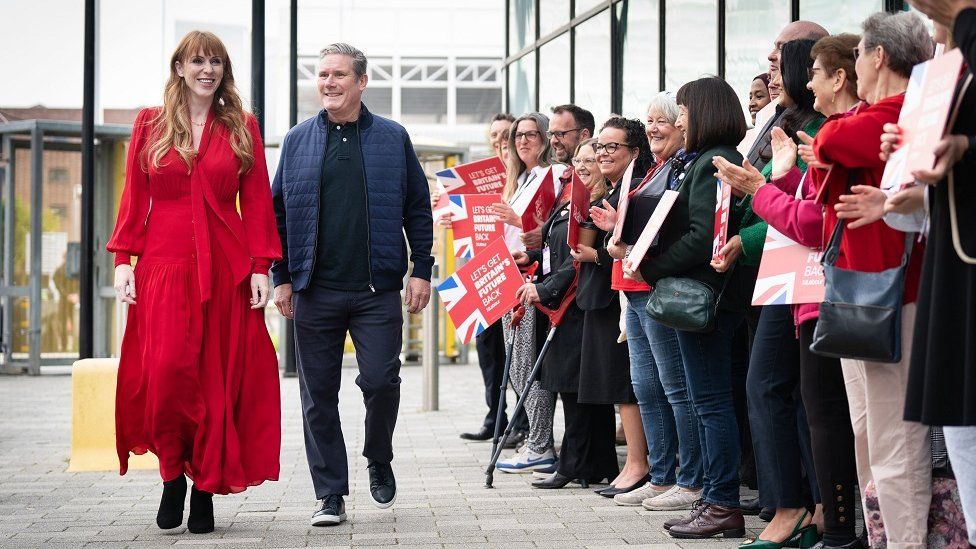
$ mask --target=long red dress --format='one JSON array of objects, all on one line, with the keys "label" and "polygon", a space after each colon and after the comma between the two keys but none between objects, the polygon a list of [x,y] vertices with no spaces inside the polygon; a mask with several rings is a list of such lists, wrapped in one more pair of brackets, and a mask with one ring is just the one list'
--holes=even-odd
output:
[{"label": "long red dress", "polygon": [[151,450],[159,459],[162,480],[172,480],[185,472],[199,489],[218,494],[234,493],[279,476],[280,398],[276,355],[264,322],[264,310],[250,310],[250,273],[267,273],[271,262],[281,257],[262,142],[255,119],[248,114],[248,126],[253,142],[254,164],[248,173],[237,175],[240,165],[231,148],[226,128],[210,112],[191,172],[174,149],[165,156],[159,169],[150,168],[145,149],[159,108],[141,110],[134,125],[127,158],[126,179],[116,227],[106,249],[116,253],[116,265],[130,262],[130,256],[139,256],[135,269],[136,305],[130,305],[121,352],[116,399],[116,426],[121,475],[126,473],[129,453],[141,454]]}]

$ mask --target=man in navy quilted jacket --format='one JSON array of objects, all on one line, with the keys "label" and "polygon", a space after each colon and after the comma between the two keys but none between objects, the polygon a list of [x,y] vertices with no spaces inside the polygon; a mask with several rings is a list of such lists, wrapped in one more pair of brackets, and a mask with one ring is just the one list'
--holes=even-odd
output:
[{"label": "man in navy quilted jacket", "polygon": [[272,191],[284,258],[272,266],[276,305],[283,316],[295,320],[295,336],[307,458],[319,506],[310,523],[317,526],[339,524],[346,519],[343,496],[348,494],[348,467],[338,408],[342,356],[347,330],[352,338],[360,371],[356,381],[362,391],[366,408],[364,456],[368,461],[371,500],[380,508],[390,508],[397,494],[391,463],[393,458],[392,439],[399,406],[402,324],[400,293],[410,260],[413,264],[403,300],[410,313],[418,313],[429,304],[433,229],[427,181],[406,130],[398,123],[370,113],[360,99],[367,84],[367,59],[360,50],[341,42],[322,49],[316,85],[324,108],[318,115],[292,128],[285,137]]}]

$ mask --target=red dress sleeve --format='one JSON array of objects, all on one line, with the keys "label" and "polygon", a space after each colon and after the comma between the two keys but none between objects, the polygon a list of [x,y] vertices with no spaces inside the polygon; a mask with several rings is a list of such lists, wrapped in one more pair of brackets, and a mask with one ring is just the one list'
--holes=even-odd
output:
[{"label": "red dress sleeve", "polygon": [[106,246],[107,251],[116,253],[115,265],[130,264],[131,255],[138,256],[142,254],[145,245],[146,225],[151,203],[149,185],[148,165],[143,163],[148,140],[151,132],[151,126],[158,109],[142,109],[135,120],[128,148],[125,172],[125,181],[115,228],[111,237]]},{"label": "red dress sleeve", "polygon": [[270,182],[263,143],[255,117],[248,115],[248,129],[252,136],[254,163],[251,169],[240,177],[240,189],[239,193],[241,213],[249,255],[253,260],[252,273],[268,275],[272,262],[282,259],[281,246],[273,209]]}]

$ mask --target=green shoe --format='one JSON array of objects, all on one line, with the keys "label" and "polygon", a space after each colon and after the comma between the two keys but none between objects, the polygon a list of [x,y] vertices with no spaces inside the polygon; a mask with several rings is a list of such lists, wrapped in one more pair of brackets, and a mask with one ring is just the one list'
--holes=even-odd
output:
[{"label": "green shoe", "polygon": [[[810,547],[817,542],[817,533],[816,526],[811,524],[803,527],[803,523],[809,515],[809,511],[804,511],[796,523],[791,533],[787,536],[786,540],[780,542],[765,540],[758,538],[745,541],[739,545],[739,549],[780,549],[784,547],[800,547],[806,549]],[[808,545],[806,543],[813,538],[813,542]]]}]

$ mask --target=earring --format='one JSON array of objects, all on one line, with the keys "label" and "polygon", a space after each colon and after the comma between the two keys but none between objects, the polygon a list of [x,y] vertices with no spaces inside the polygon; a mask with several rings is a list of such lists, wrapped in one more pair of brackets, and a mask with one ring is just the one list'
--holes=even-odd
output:
[{"label": "earring", "polygon": [[832,97],[831,104],[834,104],[836,99],[836,91],[834,91]]}]

